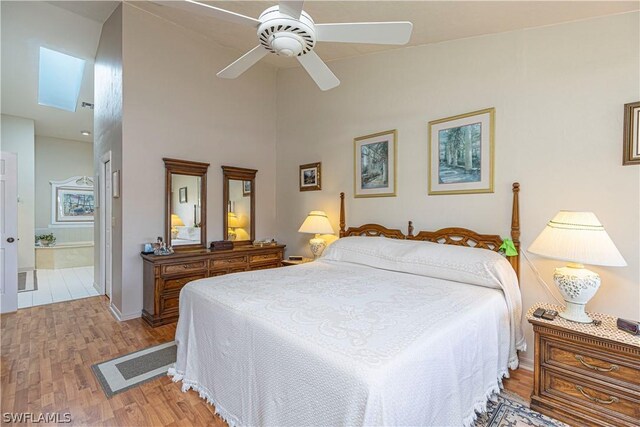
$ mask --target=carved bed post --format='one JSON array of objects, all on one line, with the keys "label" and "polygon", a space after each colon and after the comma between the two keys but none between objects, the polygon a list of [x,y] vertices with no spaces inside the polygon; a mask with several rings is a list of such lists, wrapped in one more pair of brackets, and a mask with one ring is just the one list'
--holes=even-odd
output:
[{"label": "carved bed post", "polygon": [[414,229],[412,222],[413,221],[408,221],[408,233],[407,237],[409,238],[413,237],[413,233]]},{"label": "carved bed post", "polygon": [[345,212],[344,199],[345,195],[343,191],[340,194],[340,220],[339,224],[340,228],[339,235],[340,238],[344,237],[346,223],[345,222]]},{"label": "carved bed post", "polygon": [[519,212],[519,197],[520,185],[518,182],[514,182],[512,186],[513,198],[511,228],[511,238],[518,253],[518,255],[509,258],[509,260],[514,269],[519,281],[520,275],[520,235]]}]

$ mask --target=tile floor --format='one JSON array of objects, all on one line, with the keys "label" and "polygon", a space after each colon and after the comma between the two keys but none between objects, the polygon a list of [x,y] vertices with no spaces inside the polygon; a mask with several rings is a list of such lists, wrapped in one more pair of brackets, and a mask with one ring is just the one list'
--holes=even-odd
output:
[{"label": "tile floor", "polygon": [[[95,296],[100,295],[93,286],[93,266],[88,267],[82,267],[51,270],[41,269],[37,270],[38,286],[38,290],[34,291],[18,293],[18,309],[41,305]],[[29,281],[33,282],[33,276],[32,272],[27,272],[27,287],[29,287]]]}]

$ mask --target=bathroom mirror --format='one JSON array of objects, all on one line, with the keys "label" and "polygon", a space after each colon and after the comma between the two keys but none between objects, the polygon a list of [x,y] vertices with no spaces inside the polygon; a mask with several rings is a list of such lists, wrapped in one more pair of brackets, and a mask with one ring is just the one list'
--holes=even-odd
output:
[{"label": "bathroom mirror", "polygon": [[236,245],[252,244],[255,239],[255,176],[258,170],[226,166],[222,166],[224,179],[223,180],[223,232],[225,240],[231,240]]},{"label": "bathroom mirror", "polygon": [[176,250],[206,248],[206,175],[209,164],[175,159],[164,158],[166,173],[166,191],[165,242]]}]

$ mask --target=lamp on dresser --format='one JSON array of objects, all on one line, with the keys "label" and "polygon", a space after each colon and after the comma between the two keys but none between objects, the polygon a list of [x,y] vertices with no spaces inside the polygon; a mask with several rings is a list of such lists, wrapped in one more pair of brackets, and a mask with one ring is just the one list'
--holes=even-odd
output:
[{"label": "lamp on dresser", "polygon": [[298,231],[301,233],[308,233],[315,234],[315,237],[310,240],[310,248],[314,258],[318,258],[322,253],[326,246],[326,242],[320,237],[320,234],[333,234],[334,231],[325,212],[323,211],[311,211],[301,226]]},{"label": "lamp on dresser", "polygon": [[566,303],[566,309],[559,315],[568,320],[581,323],[591,323],[592,319],[585,313],[585,306],[598,290],[601,281],[599,274],[584,268],[584,264],[604,266],[627,266],[626,262],[594,213],[588,212],[560,211],[546,226],[529,248],[529,252],[548,258],[559,260],[568,261],[566,267],[556,268],[554,275],[554,281],[561,293]]}]

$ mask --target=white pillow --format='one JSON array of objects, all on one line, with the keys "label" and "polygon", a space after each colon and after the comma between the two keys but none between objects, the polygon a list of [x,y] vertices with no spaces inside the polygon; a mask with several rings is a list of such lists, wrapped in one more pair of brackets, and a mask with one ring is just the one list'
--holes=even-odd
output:
[{"label": "white pillow", "polygon": [[[322,259],[355,263],[388,270],[408,273],[501,289],[501,280],[517,281],[515,273],[506,259],[496,252],[486,249],[440,244],[431,242],[393,239],[382,237],[346,237],[336,241],[325,250]],[[504,278],[504,273],[511,277]]]}]

